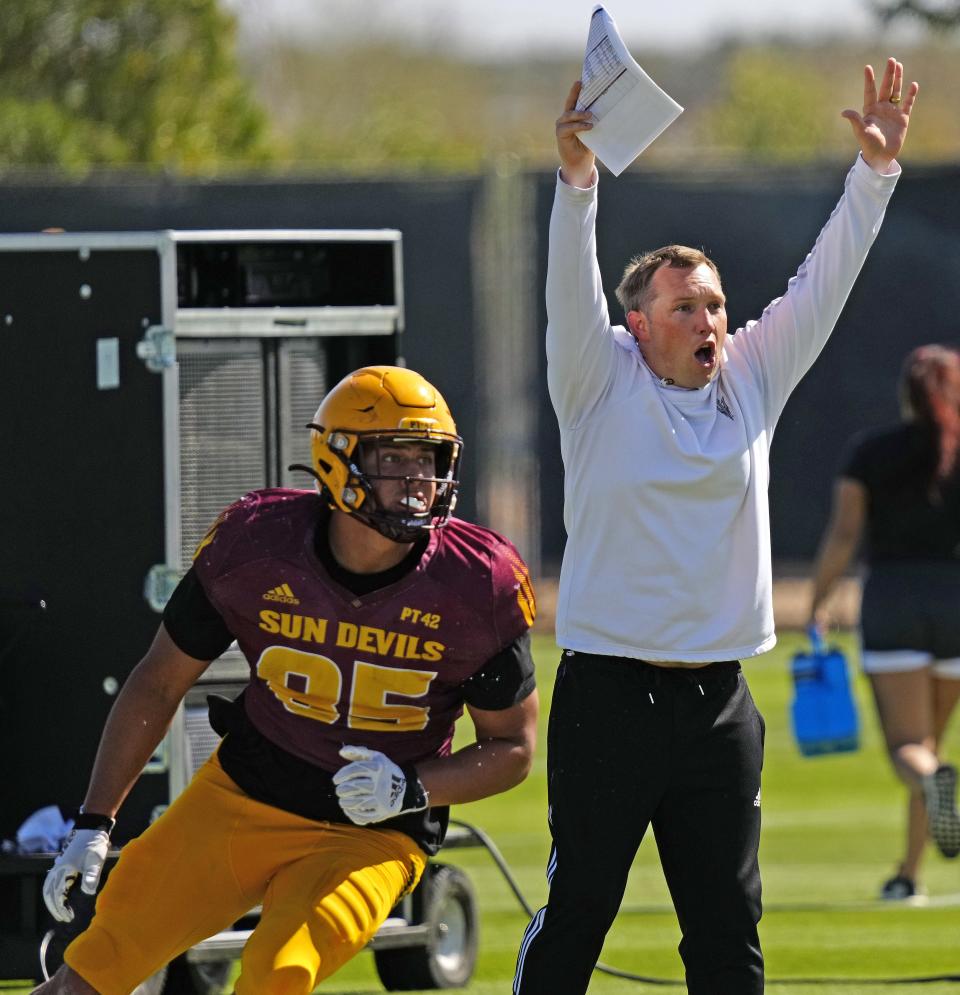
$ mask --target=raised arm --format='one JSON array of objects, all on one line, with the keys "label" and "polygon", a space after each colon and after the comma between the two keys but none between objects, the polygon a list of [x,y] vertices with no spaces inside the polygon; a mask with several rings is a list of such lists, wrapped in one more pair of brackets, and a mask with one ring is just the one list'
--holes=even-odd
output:
[{"label": "raised arm", "polygon": [[862,113],[852,109],[845,109],[841,115],[849,121],[860,145],[861,154],[870,167],[878,173],[887,173],[903,146],[906,137],[911,112],[919,90],[918,82],[911,82],[903,94],[903,65],[891,56],[887,61],[883,76],[878,88],[873,67],[867,64],[864,69],[864,99]]},{"label": "raised arm", "polygon": [[745,361],[763,383],[769,427],[775,425],[792,390],[816,359],[834,328],[881,225],[900,171],[895,159],[903,147],[911,113],[919,87],[915,82],[902,94],[903,66],[891,57],[878,90],[871,65],[866,67],[863,113],[847,109],[841,113],[850,121],[862,151],[848,174],[843,195],[795,276],[789,280],[786,293],[769,304],[759,321],[751,322],[726,347],[732,359]]},{"label": "raised arm", "polygon": [[593,185],[595,181],[595,155],[580,139],[578,135],[593,128],[593,115],[587,110],[576,110],[576,104],[583,84],[578,80],[572,86],[567,96],[562,113],[556,123],[556,137],[560,163],[560,175],[562,180],[571,186],[585,188]]},{"label": "raised arm", "polygon": [[572,85],[555,128],[560,168],[551,218],[546,286],[548,382],[550,396],[561,426],[574,426],[606,392],[615,369],[617,349],[596,258],[595,228],[597,204],[597,174],[594,155],[578,137],[592,127],[590,112],[575,110],[581,83]]}]

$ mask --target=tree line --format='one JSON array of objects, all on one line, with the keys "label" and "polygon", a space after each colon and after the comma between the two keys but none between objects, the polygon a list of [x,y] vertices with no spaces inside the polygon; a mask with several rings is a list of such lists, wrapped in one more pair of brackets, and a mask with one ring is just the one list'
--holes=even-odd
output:
[{"label": "tree line", "polygon": [[[240,45],[235,17],[213,0],[5,0],[0,26],[0,168],[52,168],[77,174],[96,168],[150,168],[177,174],[302,170],[365,174],[404,171],[474,172],[505,156],[534,169],[553,162],[552,120],[578,64],[575,56],[478,62],[377,38],[329,41],[280,39],[257,45]],[[849,129],[836,112],[860,100],[858,63],[884,57],[886,46],[826,38],[801,44],[784,37],[748,44],[725,42],[712,51],[682,55],[637,51],[646,70],[686,108],[686,112],[647,153],[645,161],[681,159],[693,152],[712,161],[743,157],[768,162],[800,162],[841,157],[849,153]],[[957,160],[960,127],[951,98],[960,86],[960,0],[865,0],[875,12],[881,37],[883,25],[910,18],[930,28],[923,42],[898,55],[921,82],[923,109],[910,136],[913,159]]]}]

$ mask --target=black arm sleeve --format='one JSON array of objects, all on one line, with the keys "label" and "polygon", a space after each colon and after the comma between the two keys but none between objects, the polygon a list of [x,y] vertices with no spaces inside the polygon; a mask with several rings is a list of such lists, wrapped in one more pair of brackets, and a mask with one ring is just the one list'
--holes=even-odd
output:
[{"label": "black arm sleeve", "polygon": [[532,693],[536,686],[531,648],[530,632],[526,632],[488,661],[483,667],[464,682],[462,686],[465,702],[479,709],[497,711],[509,708],[523,700]]},{"label": "black arm sleeve", "polygon": [[181,651],[198,660],[212,660],[221,655],[235,639],[220,614],[209,600],[192,566],[178,584],[164,610],[162,618],[166,630]]}]

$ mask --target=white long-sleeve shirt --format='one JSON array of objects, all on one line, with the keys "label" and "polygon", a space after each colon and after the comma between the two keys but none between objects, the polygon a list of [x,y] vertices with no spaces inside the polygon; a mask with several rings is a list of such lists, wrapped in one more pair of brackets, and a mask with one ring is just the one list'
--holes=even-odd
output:
[{"label": "white long-sleeve shirt", "polygon": [[880,176],[859,157],[847,175],[843,196],[784,294],[725,342],[720,373],[706,388],[691,390],[663,385],[645,363],[630,332],[610,323],[595,251],[596,186],[583,190],[558,181],[551,221],[546,297],[549,393],[559,421],[565,476],[564,520],[568,537],[562,564],[556,624],[558,645],[578,651],[658,661],[701,662],[746,658],[767,651],[775,644],[768,498],[769,456],[774,429],[790,393],[819,354],[835,324],[882,221],[900,170]]}]

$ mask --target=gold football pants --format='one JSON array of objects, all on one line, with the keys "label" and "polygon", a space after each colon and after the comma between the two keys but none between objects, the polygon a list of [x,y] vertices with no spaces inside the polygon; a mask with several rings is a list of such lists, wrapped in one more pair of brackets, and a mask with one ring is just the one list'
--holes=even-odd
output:
[{"label": "gold football pants", "polygon": [[64,960],[102,995],[124,995],[184,950],[229,926],[259,903],[263,905],[260,921],[245,945],[236,995],[305,995],[364,947],[401,896],[417,884],[427,858],[410,837],[397,831],[313,821],[255,801],[243,793],[223,771],[214,754],[165,813],[138,838],[126,845],[98,900],[92,925],[68,947]]}]

